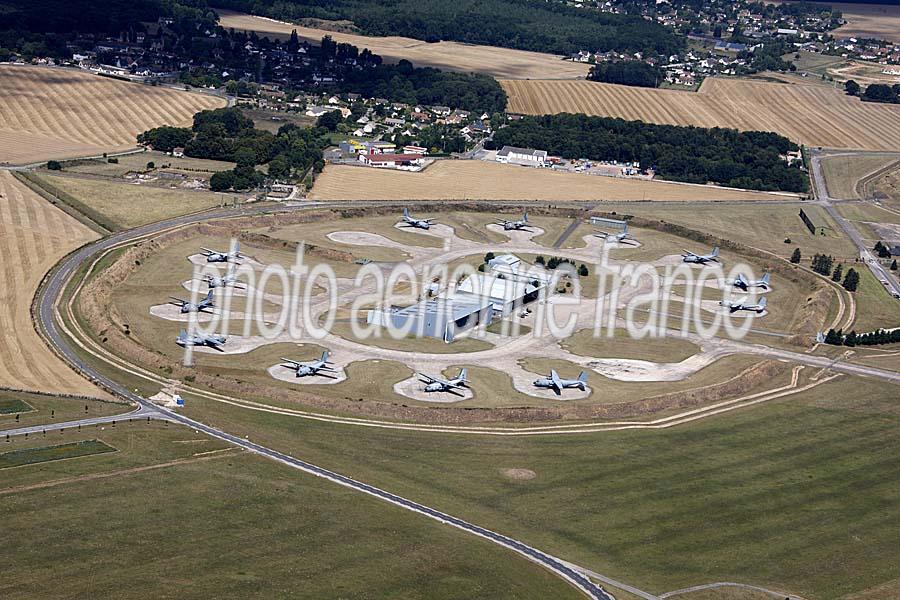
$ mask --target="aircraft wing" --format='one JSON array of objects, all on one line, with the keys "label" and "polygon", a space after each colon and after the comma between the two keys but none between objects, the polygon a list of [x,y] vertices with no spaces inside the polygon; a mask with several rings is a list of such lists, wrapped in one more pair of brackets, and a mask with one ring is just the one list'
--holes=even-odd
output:
[{"label": "aircraft wing", "polygon": [[[290,359],[284,358],[279,359],[284,363],[288,363],[294,366],[289,368],[295,368],[299,366],[301,366],[302,363]],[[286,365],[281,365],[284,366]]]},{"label": "aircraft wing", "polygon": [[439,380],[435,378],[422,373],[417,373],[418,376],[426,382],[429,383],[434,383],[439,382]]},{"label": "aircraft wing", "polygon": [[201,247],[201,253],[208,254],[219,254],[219,252],[206,248]]}]

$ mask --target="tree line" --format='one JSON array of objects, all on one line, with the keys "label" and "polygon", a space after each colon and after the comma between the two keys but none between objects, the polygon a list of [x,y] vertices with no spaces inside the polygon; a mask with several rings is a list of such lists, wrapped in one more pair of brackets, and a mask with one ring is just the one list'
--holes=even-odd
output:
[{"label": "tree line", "polygon": [[289,21],[310,18],[351,21],[364,34],[374,36],[398,35],[433,42],[445,40],[562,54],[568,54],[582,50],[636,52],[665,55],[677,53],[685,47],[685,41],[666,27],[637,15],[616,14],[578,8],[562,2],[548,2],[544,0],[402,0],[387,2],[379,0],[217,0],[217,6]]},{"label": "tree line", "polygon": [[202,111],[196,114],[191,128],[161,127],[148,130],[138,135],[138,143],[162,152],[170,152],[176,147],[183,147],[185,155],[190,157],[235,162],[233,170],[215,173],[209,182],[213,191],[254,188],[266,177],[255,168],[259,165],[268,165],[268,176],[273,179],[289,179],[306,174],[310,169],[318,173],[324,166],[322,152],[329,142],[323,128],[302,128],[292,124],[283,125],[275,134],[255,128],[252,120],[245,116],[238,107]]},{"label": "tree line", "polygon": [[588,79],[595,81],[640,87],[657,88],[665,79],[665,72],[662,68],[637,60],[624,60],[626,61],[603,62],[595,64],[589,72]]},{"label": "tree line", "polygon": [[710,182],[728,186],[761,190],[803,192],[808,189],[808,179],[798,166],[790,165],[780,157],[788,152],[797,150],[797,145],[779,134],[758,131],[742,132],[733,129],[688,127],[650,124],[644,122],[582,115],[560,114],[523,118],[497,131],[485,147],[491,149],[507,145],[547,150],[550,154],[569,159],[582,158],[626,162],[639,162],[642,169],[652,168],[663,179],[704,184]]},{"label": "tree line", "polygon": [[864,91],[856,81],[851,79],[845,82],[845,90],[848,95],[860,97],[864,101],[896,104],[900,103],[900,84],[889,85],[887,84],[871,84],[866,87]]},{"label": "tree line", "polygon": [[900,343],[900,327],[889,331],[881,329],[871,332],[859,334],[854,331],[844,334],[842,330],[829,329],[824,340],[826,344],[847,346],[878,345]]}]

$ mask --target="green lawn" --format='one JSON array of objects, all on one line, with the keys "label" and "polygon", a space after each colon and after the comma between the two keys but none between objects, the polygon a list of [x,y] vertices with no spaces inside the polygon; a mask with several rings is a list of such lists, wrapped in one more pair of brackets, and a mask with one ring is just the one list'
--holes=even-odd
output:
[{"label": "green lawn", "polygon": [[0,414],[12,414],[26,412],[33,410],[32,406],[20,398],[0,398]]},{"label": "green lawn", "polygon": [[[508,599],[581,598],[573,588],[543,569],[498,546],[396,507],[254,455],[231,452],[210,460],[195,460],[221,448],[219,443],[177,426],[136,424],[102,432],[101,437],[123,450],[88,461],[66,461],[76,473],[119,473],[90,481],[74,481],[52,487],[3,493],[8,482],[0,483],[4,542],[0,547],[4,576],[0,581],[0,597],[10,599],[66,596],[76,598],[276,598],[419,599],[495,598]],[[55,474],[38,472],[42,464],[5,472],[24,480],[27,474],[42,476],[32,484],[57,478]],[[170,459],[188,459],[175,466],[122,474],[123,469],[151,465]]]},{"label": "green lawn", "polygon": [[[253,439],[520,538],[558,556],[657,593],[716,580],[745,582],[793,592],[811,598],[835,598],[900,577],[900,513],[895,509],[900,501],[900,410],[896,407],[897,387],[845,377],[835,383],[779,401],[670,430],[617,432],[559,437],[500,438],[481,436],[432,435],[329,425],[191,400],[188,411],[232,432],[249,435]],[[500,471],[509,468],[531,469],[537,476],[530,480],[509,480]]]},{"label": "green lawn", "polygon": [[858,306],[853,328],[858,332],[863,332],[881,328],[890,328],[900,326],[900,300],[893,298],[882,283],[876,278],[866,266],[859,264],[852,265],[859,274],[860,278],[858,289],[853,295]]},{"label": "green lawn", "polygon": [[8,451],[0,454],[0,469],[80,457],[109,452],[114,452],[116,449],[98,440],[84,440],[80,441],[49,446]]}]

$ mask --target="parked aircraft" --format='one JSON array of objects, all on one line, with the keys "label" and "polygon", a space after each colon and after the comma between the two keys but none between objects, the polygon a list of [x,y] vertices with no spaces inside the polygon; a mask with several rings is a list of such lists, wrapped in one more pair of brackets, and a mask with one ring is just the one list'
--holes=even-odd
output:
[{"label": "parked aircraft", "polygon": [[523,218],[519,220],[511,221],[503,219],[496,222],[497,225],[501,225],[505,231],[518,230],[530,231],[527,212],[523,214]]},{"label": "parked aircraft", "polygon": [[289,364],[283,364],[282,367],[293,369],[297,377],[302,377],[318,375],[333,379],[337,378],[328,375],[335,372],[332,363],[328,362],[329,353],[326,349],[319,360],[305,361],[296,361],[285,358],[280,359]]},{"label": "parked aircraft", "polygon": [[213,289],[210,289],[205,297],[196,303],[174,297],[170,297],[170,303],[180,307],[181,314],[197,312],[204,312],[208,309],[214,308]]},{"label": "parked aircraft", "polygon": [[220,287],[243,287],[237,285],[237,276],[234,268],[230,265],[225,275],[220,276],[206,275],[206,281],[210,289],[214,289]]},{"label": "parked aircraft", "polygon": [[459,396],[463,395],[455,391],[458,388],[468,387],[467,373],[467,369],[462,368],[456,377],[446,380],[419,373],[420,381],[427,384],[425,387],[425,392],[445,392]]},{"label": "parked aircraft", "polygon": [[699,255],[684,249],[683,262],[688,263],[706,264],[708,262],[713,261],[718,262],[719,248],[715,247],[710,254],[703,255]]},{"label": "parked aircraft", "polygon": [[599,235],[608,241],[623,242],[627,240],[636,241],[628,232],[628,226],[626,222],[621,231],[613,233],[609,232],[601,231]]},{"label": "parked aircraft", "polygon": [[747,296],[737,301],[721,301],[720,305],[729,309],[731,313],[739,311],[753,311],[759,314],[765,310],[766,306],[766,298],[761,298],[758,303],[754,304],[749,303]]},{"label": "parked aircraft", "polygon": [[193,346],[206,346],[224,353],[221,347],[227,340],[226,336],[216,335],[209,335],[198,333],[190,334],[183,328],[175,342],[182,347]]},{"label": "parked aircraft", "polygon": [[239,243],[236,243],[234,249],[227,252],[221,252],[201,247],[201,252],[206,258],[208,263],[225,262],[235,262],[244,257],[239,250]]},{"label": "parked aircraft", "polygon": [[769,289],[770,273],[765,273],[761,279],[752,281],[748,280],[742,273],[739,273],[737,278],[733,283],[734,286],[744,291],[749,291],[749,288],[758,287],[767,290]]},{"label": "parked aircraft", "polygon": [[403,208],[403,224],[415,228],[419,228],[427,230],[429,229],[435,219],[416,219],[410,215],[408,208]]},{"label": "parked aircraft", "polygon": [[562,390],[566,388],[577,388],[583,391],[586,389],[586,385],[588,378],[586,372],[582,371],[579,375],[577,379],[562,379],[555,370],[551,369],[550,376],[541,378],[534,381],[533,385],[540,388],[552,389],[557,395],[561,395]]}]

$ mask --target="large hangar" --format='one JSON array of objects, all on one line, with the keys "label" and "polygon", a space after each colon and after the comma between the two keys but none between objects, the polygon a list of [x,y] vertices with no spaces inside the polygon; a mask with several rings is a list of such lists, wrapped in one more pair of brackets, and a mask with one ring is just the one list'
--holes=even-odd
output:
[{"label": "large hangar", "polygon": [[404,331],[408,335],[437,338],[447,342],[452,342],[459,333],[480,325],[489,325],[492,321],[494,311],[492,302],[488,299],[472,295],[456,295],[449,297],[443,297],[425,300],[405,308],[380,311],[369,311],[366,323],[378,325],[397,331]]}]

